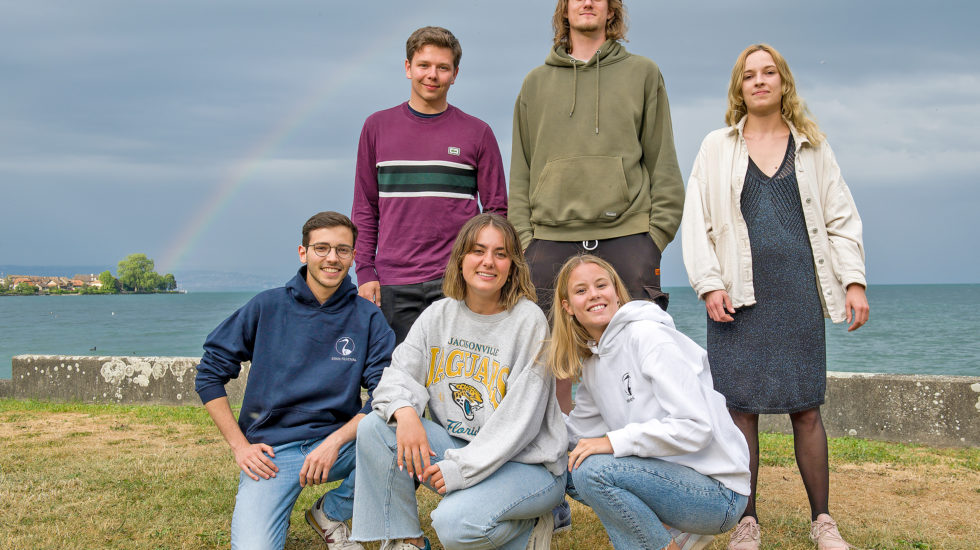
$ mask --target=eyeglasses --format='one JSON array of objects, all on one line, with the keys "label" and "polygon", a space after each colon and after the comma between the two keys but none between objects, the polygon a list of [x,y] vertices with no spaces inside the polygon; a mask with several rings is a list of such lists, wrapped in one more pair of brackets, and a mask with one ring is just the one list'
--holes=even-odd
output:
[{"label": "eyeglasses", "polygon": [[352,257],[354,250],[352,246],[340,244],[342,245],[331,246],[330,244],[319,243],[307,245],[307,249],[312,248],[315,254],[320,257],[327,257],[332,249],[340,259],[348,259]]}]

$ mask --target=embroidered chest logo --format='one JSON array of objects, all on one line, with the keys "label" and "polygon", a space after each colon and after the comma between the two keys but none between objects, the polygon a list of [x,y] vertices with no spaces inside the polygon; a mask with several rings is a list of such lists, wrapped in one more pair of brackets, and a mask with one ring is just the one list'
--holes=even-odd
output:
[{"label": "embroidered chest logo", "polygon": [[354,342],[352,338],[344,336],[338,339],[335,345],[336,351],[341,355],[345,357],[350,355],[354,352],[355,348]]},{"label": "embroidered chest logo", "polygon": [[461,383],[450,383],[449,386],[452,392],[452,399],[462,410],[467,420],[473,420],[475,411],[484,407],[483,397],[477,389],[467,384]]},{"label": "embroidered chest logo", "polygon": [[621,380],[626,402],[632,402],[635,398],[632,391],[632,383],[630,374],[626,372],[623,376]]},{"label": "embroidered chest logo", "polygon": [[460,147],[450,146],[448,148],[448,154],[454,156],[460,156],[461,152]]}]

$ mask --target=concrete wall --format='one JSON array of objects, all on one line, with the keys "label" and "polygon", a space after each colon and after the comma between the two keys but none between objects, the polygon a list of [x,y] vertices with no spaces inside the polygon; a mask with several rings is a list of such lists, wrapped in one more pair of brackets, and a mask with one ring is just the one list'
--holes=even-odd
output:
[{"label": "concrete wall", "polygon": [[[844,436],[942,446],[963,446],[980,447],[980,377],[915,376],[832,372],[828,374],[826,398],[822,413],[828,434],[832,437]],[[187,357],[104,357],[20,355],[12,359],[12,380],[6,385],[0,381],[0,394],[15,398],[110,403],[200,404],[194,388],[195,367],[200,359]],[[792,433],[787,415],[763,415],[760,423],[762,430]],[[248,369],[247,363],[240,377],[226,385],[230,400],[240,402]]]},{"label": "concrete wall", "polygon": [[12,380],[8,379],[0,379],[0,398],[5,398],[10,397],[12,391]]},{"label": "concrete wall", "polygon": [[[201,404],[194,389],[195,369],[200,360],[195,357],[116,357],[20,355],[13,358],[10,396],[19,399],[31,399],[130,404]],[[237,403],[241,400],[249,366],[246,362],[240,377],[225,386],[230,400]]]},{"label": "concrete wall", "polygon": [[[980,377],[944,376],[923,376],[829,372],[828,377],[825,404],[821,410],[827,432],[830,437],[848,436],[871,439],[942,446],[957,446],[980,447]],[[785,433],[793,433],[788,415],[764,415],[760,420],[760,429]]]}]

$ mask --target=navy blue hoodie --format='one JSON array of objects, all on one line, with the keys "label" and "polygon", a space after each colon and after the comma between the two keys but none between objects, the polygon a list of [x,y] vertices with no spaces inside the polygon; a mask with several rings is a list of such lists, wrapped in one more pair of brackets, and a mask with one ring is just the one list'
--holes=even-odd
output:
[{"label": "navy blue hoodie", "polygon": [[[359,413],[371,413],[370,397],[391,357],[395,339],[394,334],[375,305],[360,297],[349,276],[326,302],[321,306],[306,284],[306,265],[285,286],[260,293],[218,326],[207,338],[196,378],[195,388],[203,403],[225,396],[224,384],[239,375],[243,361],[252,361],[238,423],[248,442],[275,445],[302,440],[326,437]],[[361,386],[368,389],[369,398],[366,404],[361,402]]]}]

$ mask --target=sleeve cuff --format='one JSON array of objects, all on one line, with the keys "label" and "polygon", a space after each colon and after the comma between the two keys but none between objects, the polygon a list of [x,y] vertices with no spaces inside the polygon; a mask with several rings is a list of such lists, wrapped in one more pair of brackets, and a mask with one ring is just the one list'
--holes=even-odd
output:
[{"label": "sleeve cuff", "polygon": [[463,478],[458,464],[453,461],[448,459],[444,459],[438,463],[444,479],[446,491],[446,494],[463,488]]},{"label": "sleeve cuff", "polygon": [[635,454],[628,438],[628,434],[622,429],[608,432],[606,435],[608,437],[613,448],[613,456],[618,457],[631,456]]},{"label": "sleeve cuff", "polygon": [[228,396],[223,385],[212,385],[200,389],[197,392],[203,404],[205,404],[215,399]]}]

